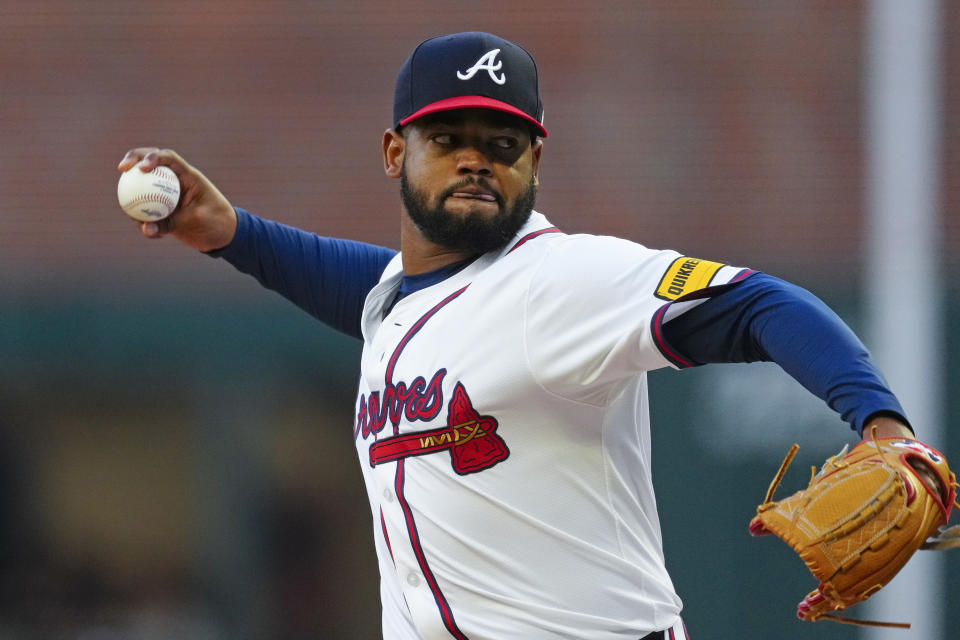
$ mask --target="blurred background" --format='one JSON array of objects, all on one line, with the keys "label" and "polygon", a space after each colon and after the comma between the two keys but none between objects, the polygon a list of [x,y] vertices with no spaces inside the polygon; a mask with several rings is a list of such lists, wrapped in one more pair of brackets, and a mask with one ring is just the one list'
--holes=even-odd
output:
[{"label": "blurred background", "polygon": [[[877,353],[922,436],[960,461],[960,377],[952,364],[960,355],[960,82],[960,2],[901,4],[933,7],[919,44],[928,43],[930,93],[899,92],[926,117],[921,206],[896,206],[894,234],[879,234],[876,210],[893,201],[876,188],[910,189],[876,169],[876,76],[874,3],[707,0],[452,2],[257,0],[127,1],[0,0],[0,638],[281,639],[381,637],[371,517],[351,436],[359,343],[330,330],[228,266],[170,241],[146,241],[116,203],[116,166],[127,149],[143,145],[171,147],[207,174],[236,206],[310,231],[398,247],[398,185],[383,176],[379,137],[390,124],[393,79],[405,56],[424,38],[453,31],[488,30],[523,44],[539,62],[547,128],[538,208],[567,231],[607,234],[774,273],[811,289],[833,306]],[[750,539],[746,526],[789,444],[800,441],[801,452],[781,491],[805,485],[809,468],[857,436],[775,366],[739,365],[651,376],[655,471],[667,557],[693,637],[854,638],[858,628],[794,620],[794,604],[816,584],[802,564],[780,541]],[[909,618],[936,617],[937,631],[895,637],[960,638],[960,551],[937,556],[930,594],[908,587],[918,600]],[[919,376],[898,361],[920,353]],[[879,318],[895,318],[891,339]]]}]

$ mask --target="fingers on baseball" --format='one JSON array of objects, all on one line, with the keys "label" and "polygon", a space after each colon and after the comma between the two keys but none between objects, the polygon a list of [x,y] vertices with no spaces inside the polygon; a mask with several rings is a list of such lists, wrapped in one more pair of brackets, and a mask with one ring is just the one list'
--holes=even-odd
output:
[{"label": "fingers on baseball", "polygon": [[127,151],[118,166],[119,171],[124,172],[130,169],[142,161],[149,153],[158,150],[152,147],[150,148],[137,148]]},{"label": "fingers on baseball", "polygon": [[149,172],[159,165],[167,166],[179,176],[187,172],[187,164],[180,155],[170,149],[162,149],[154,147],[143,147],[129,150],[125,155],[118,166],[118,171],[126,171],[137,165],[142,172]]}]

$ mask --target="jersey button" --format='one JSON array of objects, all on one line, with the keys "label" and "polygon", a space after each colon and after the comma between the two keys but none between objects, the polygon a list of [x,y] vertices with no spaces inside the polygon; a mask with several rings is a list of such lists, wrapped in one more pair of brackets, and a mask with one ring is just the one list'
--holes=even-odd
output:
[{"label": "jersey button", "polygon": [[407,581],[409,585],[413,587],[417,587],[420,583],[420,577],[415,573],[409,573],[407,577]]},{"label": "jersey button", "polygon": [[388,488],[385,488],[383,492],[383,497],[386,502],[392,502],[394,498],[392,491]]}]

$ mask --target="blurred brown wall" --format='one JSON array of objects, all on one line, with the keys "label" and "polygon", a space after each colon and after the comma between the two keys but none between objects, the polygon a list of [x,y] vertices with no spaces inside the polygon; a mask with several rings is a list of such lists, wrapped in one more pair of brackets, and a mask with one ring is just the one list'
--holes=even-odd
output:
[{"label": "blurred brown wall", "polygon": [[[863,3],[853,2],[646,1],[584,2],[538,0],[474,4],[441,2],[165,1],[146,3],[1,0],[0,5],[0,267],[6,289],[60,284],[116,287],[124,283],[181,288],[231,284],[232,273],[206,267],[203,258],[176,247],[142,241],[115,204],[115,166],[127,148],[149,144],[175,148],[209,175],[237,206],[321,233],[397,246],[397,185],[383,176],[379,154],[380,133],[390,124],[393,75],[411,48],[424,37],[455,30],[490,30],[519,41],[534,53],[541,71],[548,130],[539,207],[563,228],[613,234],[773,271],[858,270],[863,233]],[[943,180],[945,254],[955,267],[960,239],[960,5],[946,1],[943,8],[944,149]]]}]

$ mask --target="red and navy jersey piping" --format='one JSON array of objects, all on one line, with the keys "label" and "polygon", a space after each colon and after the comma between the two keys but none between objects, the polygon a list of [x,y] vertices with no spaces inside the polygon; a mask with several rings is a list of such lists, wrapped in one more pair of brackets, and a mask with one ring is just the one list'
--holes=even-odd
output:
[{"label": "red and navy jersey piping", "polygon": [[[412,509],[404,494],[405,470],[405,458],[396,461],[395,490],[397,501],[403,513],[410,541],[420,569],[430,588],[445,627],[452,636],[458,640],[469,640],[457,625],[452,611],[427,561],[420,539]],[[385,374],[385,381],[388,386],[392,384],[393,371],[403,350],[410,341],[435,314],[462,294],[470,285],[468,284],[449,295],[424,314],[404,335],[391,356]],[[394,426],[394,435],[399,435],[399,420]],[[383,533],[385,537],[387,532],[384,525]]]},{"label": "red and navy jersey piping", "polygon": [[508,254],[525,244],[529,241],[546,234],[557,233],[563,233],[558,227],[550,227],[532,232],[527,234],[518,240],[507,252]]}]

